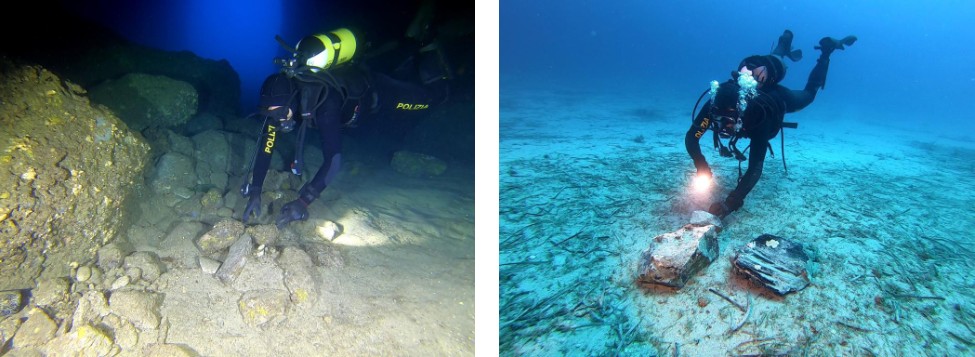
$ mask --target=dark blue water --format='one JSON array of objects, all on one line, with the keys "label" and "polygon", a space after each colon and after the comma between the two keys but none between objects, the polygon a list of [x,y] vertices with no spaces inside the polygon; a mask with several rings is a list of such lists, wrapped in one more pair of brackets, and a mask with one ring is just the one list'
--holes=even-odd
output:
[{"label": "dark blue water", "polygon": [[794,47],[805,52],[800,62],[788,62],[789,70],[783,84],[791,88],[802,88],[819,52],[812,48],[823,36],[842,37],[855,34],[860,40],[848,50],[833,54],[826,88],[816,103],[828,101],[831,105],[854,106],[866,116],[880,116],[898,126],[923,126],[939,131],[971,132],[975,125],[959,117],[970,111],[964,106],[975,87],[975,52],[966,50],[966,42],[975,37],[975,28],[970,22],[975,16],[975,5],[964,1],[911,2],[867,1],[851,3],[836,1],[705,1],[674,2],[652,1],[506,1],[500,3],[500,88],[517,83],[549,83],[572,88],[604,88],[608,91],[625,91],[648,87],[670,87],[691,97],[704,90],[711,79],[725,80],[741,59],[751,54],[768,54],[779,35],[787,28],[795,33]]},{"label": "dark blue water", "polygon": [[96,0],[83,2],[62,1],[65,7],[117,32],[129,40],[145,46],[172,51],[190,51],[204,58],[228,61],[240,77],[242,106],[245,112],[251,111],[257,102],[260,86],[267,76],[278,69],[273,63],[273,58],[291,56],[274,40],[277,34],[293,47],[302,37],[343,27],[353,28],[366,37],[363,42],[373,41],[377,44],[384,41],[401,39],[405,29],[416,13],[421,1],[390,2],[375,0],[339,1],[283,0],[150,0],[144,1]]}]

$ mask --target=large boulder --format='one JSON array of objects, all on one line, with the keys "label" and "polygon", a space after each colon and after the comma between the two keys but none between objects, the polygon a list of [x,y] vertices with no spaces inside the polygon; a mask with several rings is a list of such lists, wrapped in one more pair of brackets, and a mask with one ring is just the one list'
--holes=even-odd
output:
[{"label": "large boulder", "polygon": [[197,183],[197,178],[195,172],[195,160],[191,157],[175,152],[168,152],[160,157],[149,180],[150,187],[157,193],[173,193],[184,199],[188,199],[192,195]]},{"label": "large boulder", "polygon": [[[33,26],[30,31],[24,31],[21,25],[15,21],[7,21],[0,26],[9,35],[0,48],[0,52],[40,65],[53,71],[62,77],[85,88],[91,88],[108,80],[116,79],[131,73],[140,73],[163,76],[191,84],[199,94],[199,111],[209,113],[222,118],[235,117],[240,111],[241,79],[227,60],[214,60],[203,58],[189,51],[167,51],[139,45],[128,40],[111,30],[75,14],[89,5],[79,2],[23,2],[24,8],[20,8],[21,13],[43,14],[44,23],[58,26]],[[71,41],[58,41],[68,35]],[[70,8],[66,12],[63,7]]]},{"label": "large boulder", "polygon": [[42,264],[51,276],[70,276],[70,263],[91,260],[101,246],[113,240],[120,229],[126,228],[129,198],[135,188],[142,185],[142,173],[150,149],[141,135],[133,132],[110,111],[102,107],[93,107],[79,86],[63,80],[40,66],[20,64],[0,56],[0,162],[0,277],[0,289],[32,287],[35,278],[41,274]]},{"label": "large boulder", "polygon": [[657,236],[653,239],[650,247],[643,252],[638,271],[638,283],[645,286],[661,285],[673,288],[681,288],[698,272],[706,267],[717,257],[719,252],[717,235],[718,229],[715,225],[709,224],[700,225],[688,224],[672,232],[665,233]]},{"label": "large boulder", "polygon": [[93,101],[111,108],[132,130],[141,131],[151,127],[174,128],[184,124],[197,113],[198,103],[198,95],[193,86],[188,83],[162,76],[137,73],[132,73],[115,80],[110,80],[91,88],[90,95]]},{"label": "large boulder", "polygon": [[194,144],[196,161],[196,174],[200,182],[205,185],[211,185],[214,187],[224,188],[228,186],[229,179],[229,175],[235,162],[232,159],[232,149],[227,136],[224,132],[212,130],[199,133],[191,138]]}]

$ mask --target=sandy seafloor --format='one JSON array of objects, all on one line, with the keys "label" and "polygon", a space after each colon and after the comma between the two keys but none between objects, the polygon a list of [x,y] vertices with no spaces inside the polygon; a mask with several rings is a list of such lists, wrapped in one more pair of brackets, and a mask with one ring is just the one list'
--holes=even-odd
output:
[{"label": "sandy seafloor", "polygon": [[[250,255],[243,270],[233,283],[226,284],[197,267],[183,268],[170,264],[157,285],[165,296],[160,311],[162,323],[159,341],[187,347],[203,356],[389,356],[412,355],[469,356],[474,353],[474,266],[473,169],[468,165],[451,165],[441,177],[413,178],[394,171],[382,156],[360,151],[346,152],[347,161],[338,177],[309,208],[310,216],[307,221],[293,223],[285,229],[297,234],[294,240],[323,242],[315,233],[316,226],[327,220],[337,222],[344,232],[327,244],[335,259],[343,263],[316,266],[313,285],[318,298],[310,303],[290,304],[286,313],[261,326],[248,325],[237,306],[244,291],[287,291],[282,283],[283,270],[274,263],[281,247],[262,256],[260,250]],[[137,250],[155,251],[160,243],[138,235],[128,237]],[[274,214],[265,213],[260,222],[273,220]]]},{"label": "sandy seafloor", "polygon": [[[638,260],[654,236],[680,228],[695,209],[705,209],[712,198],[693,196],[687,189],[694,167],[682,143],[698,93],[556,88],[502,80],[500,95],[500,262],[499,331],[502,356],[559,356],[655,355],[678,356],[775,355],[852,356],[955,356],[975,353],[975,250],[970,241],[975,222],[975,145],[969,132],[928,132],[923,123],[911,128],[887,125],[878,113],[867,112],[826,93],[803,111],[785,116],[787,121],[798,121],[799,128],[785,131],[788,177],[783,170],[778,136],[771,143],[777,156],[766,158],[764,174],[739,211],[728,217],[719,236],[720,257],[679,291],[647,290],[634,284]],[[730,260],[735,249],[766,232],[803,244],[811,259],[811,286],[780,298],[732,274]],[[710,145],[710,132],[701,145],[721,188],[713,199],[723,199],[733,187],[739,170],[734,159],[720,158]],[[751,310],[747,315],[708,289],[719,290]],[[739,331],[729,331],[746,319]]]}]

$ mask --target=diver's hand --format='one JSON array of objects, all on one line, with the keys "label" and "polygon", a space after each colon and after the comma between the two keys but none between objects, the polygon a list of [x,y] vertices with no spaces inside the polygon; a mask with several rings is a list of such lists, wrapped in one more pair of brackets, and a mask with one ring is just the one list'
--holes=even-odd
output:
[{"label": "diver's hand", "polygon": [[723,202],[714,202],[708,210],[709,213],[722,219],[724,219],[731,211],[727,205]]},{"label": "diver's hand", "polygon": [[712,178],[713,176],[711,169],[707,166],[705,165],[703,166],[698,168],[697,171],[697,176],[704,176],[708,178]]},{"label": "diver's hand", "polygon": [[724,201],[718,202],[713,203],[709,208],[708,212],[723,219],[728,215],[733,212],[739,210],[743,205],[743,199],[737,197],[737,196],[733,191]]},{"label": "diver's hand", "polygon": [[243,214],[242,221],[246,224],[250,218],[256,219],[261,213],[261,196],[259,192],[255,194],[251,194]]},{"label": "diver's hand", "polygon": [[299,199],[297,199],[284,205],[276,221],[278,228],[282,228],[290,222],[298,220],[306,220],[308,217],[307,205]]}]

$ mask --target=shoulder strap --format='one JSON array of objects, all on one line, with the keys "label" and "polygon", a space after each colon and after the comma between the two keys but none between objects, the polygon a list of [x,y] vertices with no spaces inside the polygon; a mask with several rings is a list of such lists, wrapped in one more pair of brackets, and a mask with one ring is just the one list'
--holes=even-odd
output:
[{"label": "shoulder strap", "polygon": [[323,104],[325,99],[329,94],[329,86],[325,85],[319,85],[317,82],[310,85],[302,85],[300,89],[300,113],[303,121],[311,120],[318,108]]}]

